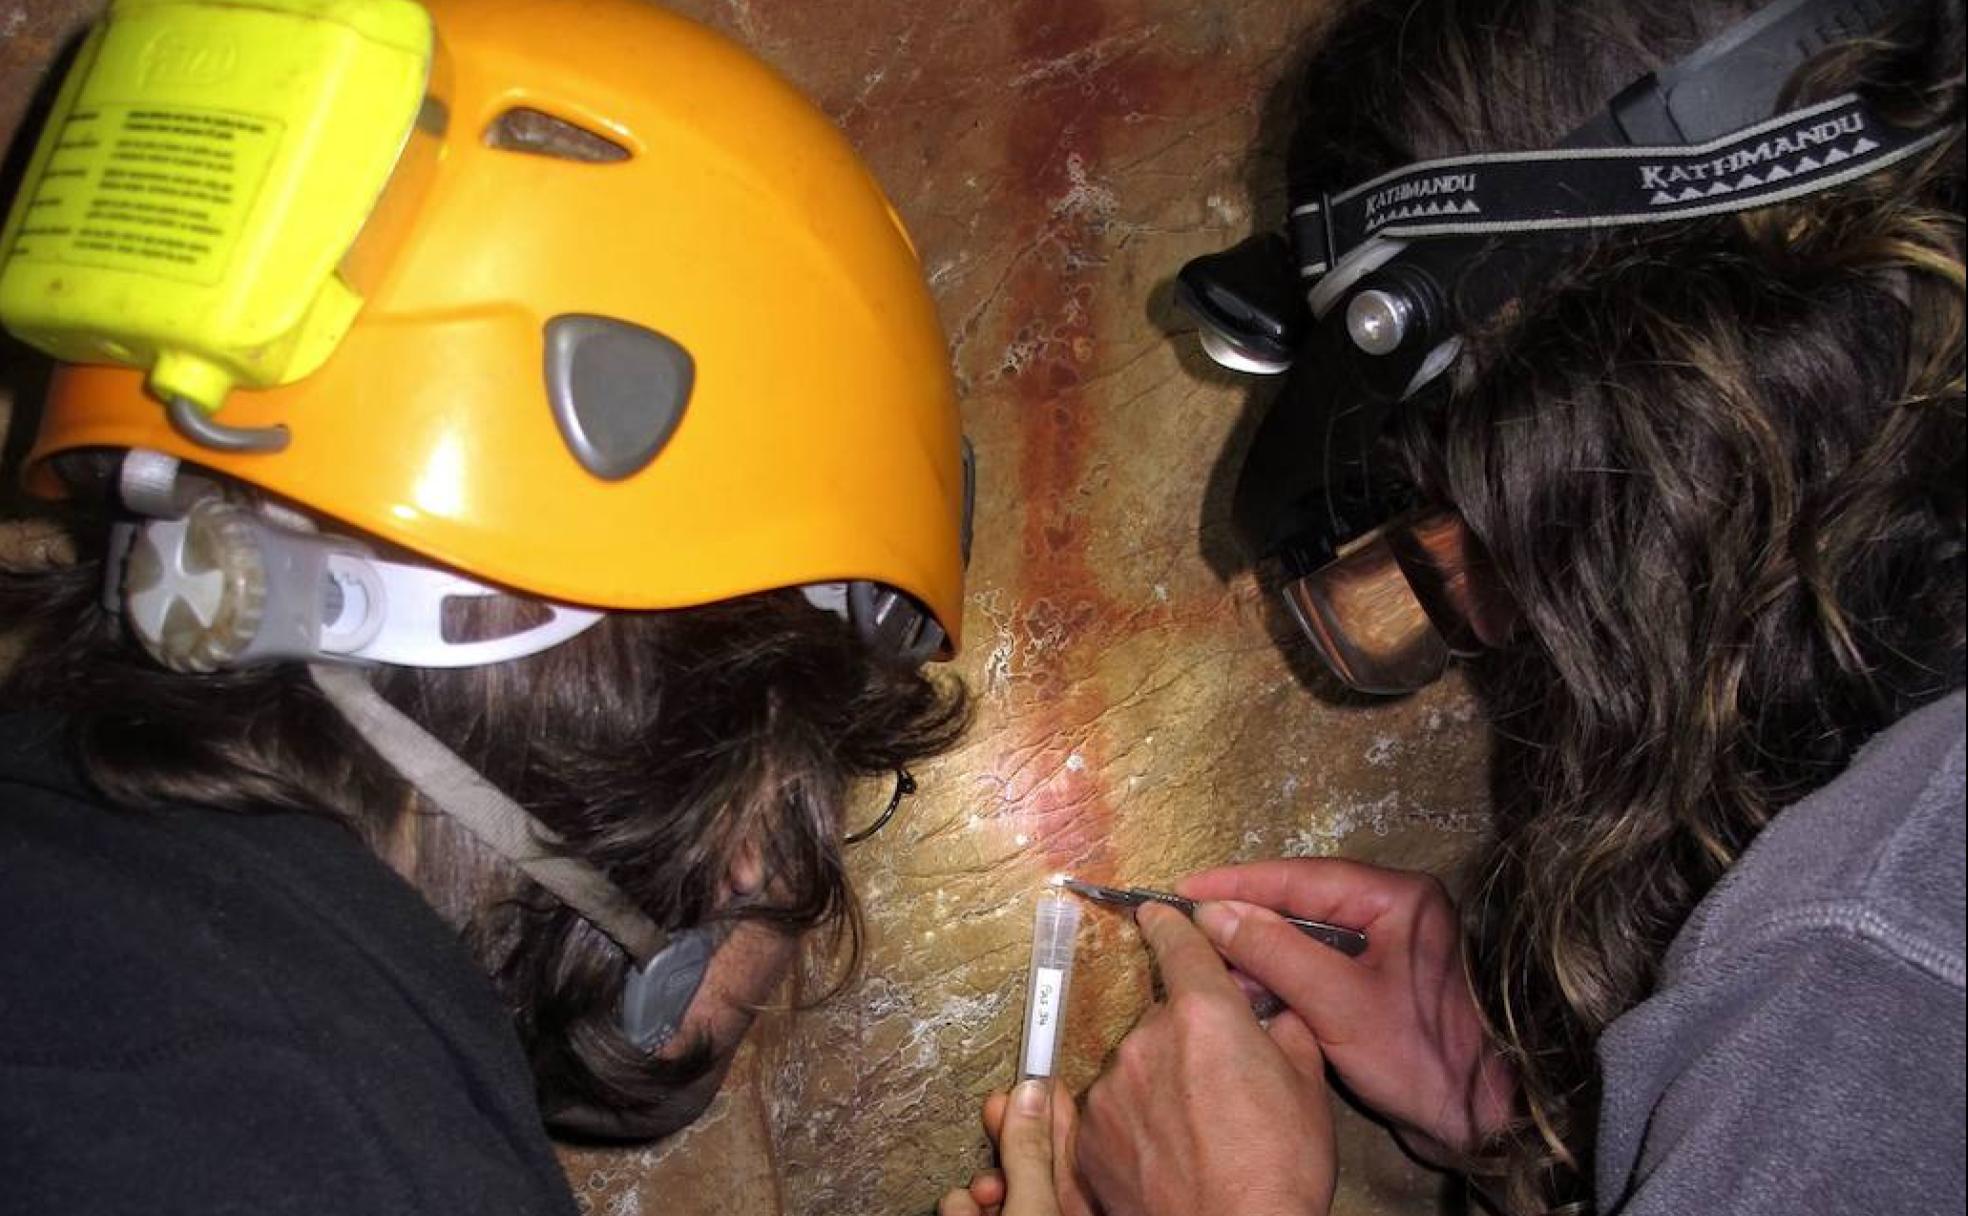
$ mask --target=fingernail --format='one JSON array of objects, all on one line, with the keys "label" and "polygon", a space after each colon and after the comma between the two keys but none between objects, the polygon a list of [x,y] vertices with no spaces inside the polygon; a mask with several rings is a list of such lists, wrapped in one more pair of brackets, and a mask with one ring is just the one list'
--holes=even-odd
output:
[{"label": "fingernail", "polygon": [[1045,1111],[1048,1097],[1047,1081],[1038,1079],[1032,1079],[1020,1083],[1013,1092],[1012,1101],[1017,1112],[1026,1115],[1039,1115]]},{"label": "fingernail", "polygon": [[1206,937],[1215,945],[1222,946],[1234,935],[1241,918],[1241,913],[1227,903],[1209,901],[1198,904],[1193,914],[1193,920]]}]

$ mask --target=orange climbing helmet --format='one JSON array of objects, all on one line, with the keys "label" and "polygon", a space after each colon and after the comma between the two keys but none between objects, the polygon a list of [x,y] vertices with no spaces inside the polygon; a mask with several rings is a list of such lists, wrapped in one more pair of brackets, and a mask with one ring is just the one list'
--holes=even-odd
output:
[{"label": "orange climbing helmet", "polygon": [[[638,0],[426,0],[437,38],[418,139],[434,139],[413,192],[386,194],[337,273],[361,289],[359,306],[316,369],[282,384],[234,387],[208,416],[220,433],[286,432],[279,450],[231,450],[169,414],[139,368],[76,362],[58,369],[28,467],[32,486],[56,493],[49,458],[83,449],[147,450],[215,470],[465,575],[551,601],[597,609],[674,609],[778,587],[890,588],[927,610],[953,650],[959,636],[970,478],[943,334],[910,241],[874,179],[825,116],[745,50],[701,26]],[[165,66],[193,72],[202,61],[182,53]]]}]

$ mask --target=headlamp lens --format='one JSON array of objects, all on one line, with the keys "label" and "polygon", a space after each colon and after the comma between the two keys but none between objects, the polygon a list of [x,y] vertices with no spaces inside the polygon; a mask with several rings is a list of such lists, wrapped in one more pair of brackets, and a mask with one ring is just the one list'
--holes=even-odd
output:
[{"label": "headlamp lens", "polygon": [[1294,276],[1289,244],[1281,233],[1271,232],[1252,237],[1223,252],[1193,259],[1179,272],[1176,283],[1176,303],[1196,320],[1205,352],[1222,367],[1251,374],[1274,375],[1286,371],[1310,316]]},{"label": "headlamp lens", "polygon": [[1197,312],[1199,339],[1205,354],[1217,365],[1231,371],[1253,375],[1279,375],[1290,369],[1290,360],[1276,358],[1264,347],[1244,340],[1244,336],[1215,328]]}]

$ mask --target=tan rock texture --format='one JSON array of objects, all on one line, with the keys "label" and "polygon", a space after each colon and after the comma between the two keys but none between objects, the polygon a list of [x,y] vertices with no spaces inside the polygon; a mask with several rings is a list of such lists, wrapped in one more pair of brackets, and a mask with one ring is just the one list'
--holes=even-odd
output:
[{"label": "tan rock texture", "polygon": [[[979,698],[976,729],[962,751],[919,775],[923,789],[894,826],[853,854],[871,935],[861,983],[814,1012],[770,1015],[710,1114],[689,1132],[651,1151],[568,1151],[568,1173],[584,1210],[600,1215],[918,1216],[988,1156],[975,1114],[981,1095],[1013,1079],[1035,890],[1053,872],[1155,884],[1220,861],[1333,853],[1448,872],[1486,827],[1482,742],[1469,697],[1454,679],[1405,702],[1372,703],[1340,696],[1238,564],[1227,524],[1228,488],[1262,390],[1211,369],[1168,306],[1168,282],[1183,261],[1280,220],[1283,89],[1302,37],[1327,14],[1327,0],[687,0],[677,6],[750,45],[819,101],[864,151],[916,238],[945,319],[982,477],[961,674]],[[1082,1087],[1149,998],[1145,960],[1126,920],[1089,909],[1061,1058],[1065,1079]],[[1407,1161],[1375,1125],[1342,1118],[1341,1216],[1461,1210],[1452,1185]],[[85,0],[0,0],[0,132],[14,132],[55,56],[98,6]],[[37,363],[8,344],[0,386],[26,400],[39,390]]]}]

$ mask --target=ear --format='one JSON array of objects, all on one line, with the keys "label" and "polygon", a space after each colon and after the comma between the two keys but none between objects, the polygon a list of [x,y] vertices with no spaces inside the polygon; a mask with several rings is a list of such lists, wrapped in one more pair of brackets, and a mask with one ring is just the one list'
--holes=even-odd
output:
[{"label": "ear", "polygon": [[728,895],[735,898],[752,896],[761,892],[765,884],[765,870],[762,841],[755,835],[748,834],[739,843],[733,853],[725,874],[725,886]]}]

